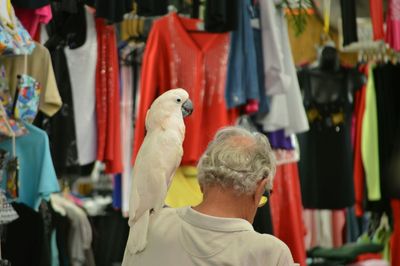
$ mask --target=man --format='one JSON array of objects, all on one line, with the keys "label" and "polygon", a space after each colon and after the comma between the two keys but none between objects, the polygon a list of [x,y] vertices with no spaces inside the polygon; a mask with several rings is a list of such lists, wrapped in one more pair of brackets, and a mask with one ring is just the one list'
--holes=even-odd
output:
[{"label": "man", "polygon": [[204,197],[202,203],[194,207],[187,207],[178,209],[166,208],[151,216],[149,230],[147,247],[142,253],[132,254],[126,249],[124,259],[124,265],[231,265],[266,265],[270,266],[281,265],[293,265],[293,259],[287,246],[280,240],[272,236],[255,232],[252,225],[258,205],[265,190],[270,191],[272,187],[272,180],[275,170],[275,164],[273,156],[268,140],[264,135],[250,132],[244,129],[236,127],[228,127],[219,131],[202,156],[198,165],[198,178]]}]

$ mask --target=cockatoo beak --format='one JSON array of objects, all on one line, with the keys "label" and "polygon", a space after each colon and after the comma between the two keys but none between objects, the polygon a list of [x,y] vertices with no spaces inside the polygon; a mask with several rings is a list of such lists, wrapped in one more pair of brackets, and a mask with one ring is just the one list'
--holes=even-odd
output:
[{"label": "cockatoo beak", "polygon": [[187,117],[188,116],[193,112],[193,105],[190,99],[187,100],[183,103],[181,108],[183,117]]}]

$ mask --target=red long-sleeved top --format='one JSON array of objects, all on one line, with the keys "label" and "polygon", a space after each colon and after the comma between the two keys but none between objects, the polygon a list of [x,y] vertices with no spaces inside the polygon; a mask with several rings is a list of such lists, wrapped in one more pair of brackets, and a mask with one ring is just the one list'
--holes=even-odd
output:
[{"label": "red long-sleeved top", "polygon": [[183,18],[174,13],[159,19],[154,23],[146,45],[141,73],[140,96],[139,110],[135,126],[135,133],[132,162],[133,162],[145,135],[145,121],[146,113],[154,99],[167,90],[180,87],[187,90],[194,105],[194,111],[191,116],[185,119],[186,133],[184,144],[184,155],[182,159],[182,165],[192,165],[196,164],[200,156],[218,129],[233,123],[237,117],[237,109],[227,110],[224,96],[229,43],[229,34],[219,34],[195,31],[199,25],[199,20]]},{"label": "red long-sleeved top", "polygon": [[372,24],[373,28],[373,32],[374,40],[383,40],[385,36],[384,32],[384,28],[383,5],[383,1],[381,0],[370,0],[370,11]]}]

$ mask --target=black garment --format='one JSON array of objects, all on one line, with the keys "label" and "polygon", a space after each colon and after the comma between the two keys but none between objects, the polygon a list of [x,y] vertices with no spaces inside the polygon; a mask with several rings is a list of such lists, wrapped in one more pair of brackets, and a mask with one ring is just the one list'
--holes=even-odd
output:
[{"label": "black garment", "polygon": [[36,266],[40,265],[41,261],[43,237],[43,221],[40,214],[22,203],[12,203],[13,207],[18,214],[19,218],[5,226],[5,242],[2,243],[1,248],[3,258],[10,261],[12,266]]},{"label": "black garment", "polygon": [[341,7],[342,21],[343,37],[343,46],[345,46],[358,41],[357,27],[356,18],[356,0],[342,0],[340,1]]},{"label": "black garment", "polygon": [[353,90],[349,71],[343,68],[338,71],[327,72],[316,69],[304,69],[299,74],[300,85],[303,91],[304,102],[311,130],[298,136],[301,153],[299,167],[303,204],[305,208],[320,209],[339,209],[349,207],[354,204],[353,161],[351,138],[352,94]]},{"label": "black garment", "polygon": [[378,123],[379,155],[381,190],[381,194],[384,201],[388,202],[388,198],[400,198],[400,172],[398,167],[400,152],[400,106],[399,102],[400,96],[400,91],[395,84],[399,84],[400,80],[400,65],[394,65],[390,63],[383,65],[379,65],[373,70],[377,103]]},{"label": "black garment", "polygon": [[[86,23],[83,4],[77,4],[77,13],[73,14],[66,12],[58,1],[57,3],[52,3],[53,20],[48,24],[47,29],[49,40],[44,44],[49,50],[58,88],[63,104],[60,110],[53,117],[48,117],[40,111],[35,120],[34,124],[46,131],[49,136],[50,148],[54,166],[58,177],[64,176],[68,174],[79,174],[80,170],[78,160],[75,128],[73,106],[72,91],[66,57],[64,51],[64,47],[68,44],[72,47],[77,47],[84,43],[87,34],[78,29],[87,27],[78,27],[83,13],[84,23]],[[78,23],[72,22],[76,19]]]},{"label": "black garment", "polygon": [[39,113],[35,120],[35,125],[36,125],[46,131],[49,136],[50,145],[50,149],[54,166],[58,177],[64,176],[68,174],[79,174],[79,166],[77,154],[76,138],[73,109],[72,92],[67,64],[63,46],[53,48],[50,48],[51,57],[58,88],[63,104],[60,111],[56,113],[53,117],[46,117],[43,113]]},{"label": "black garment", "polygon": [[50,213],[51,211],[53,230],[57,231],[56,232],[56,240],[58,252],[59,261],[59,265],[62,266],[66,266],[70,265],[70,259],[68,250],[69,244],[68,237],[69,239],[70,223],[71,223],[69,219],[65,216],[63,216],[56,212],[50,205]]},{"label": "black garment", "polygon": [[211,32],[225,32],[232,31],[237,29],[238,18],[239,14],[239,9],[238,0],[217,0],[219,1],[211,0],[206,0],[205,23],[205,27],[206,31]]},{"label": "black garment", "polygon": [[13,7],[16,7],[30,9],[35,9],[40,8],[49,4],[50,4],[49,0],[11,0]]},{"label": "black garment", "polygon": [[49,207],[50,203],[43,200],[42,201],[39,207],[39,213],[41,216],[43,223],[43,235],[42,248],[41,261],[40,266],[51,266],[51,245],[52,223],[52,218],[51,213]]},{"label": "black garment", "polygon": [[[133,0],[111,0],[113,1],[107,0],[85,0],[85,4],[86,4],[96,9],[96,16],[102,18],[106,19],[108,22],[113,23],[122,22],[124,14],[128,13],[132,11],[133,4]],[[168,2],[166,1],[159,1],[162,2]]]},{"label": "black garment", "polygon": [[123,217],[120,211],[116,211],[110,208],[104,216],[91,217],[90,219],[93,231],[93,244],[92,244],[95,260],[97,266],[106,266],[113,265],[113,263],[121,263],[122,261],[129,232],[128,219],[124,218]]},{"label": "black garment", "polygon": [[168,10],[168,1],[164,0],[160,1],[161,0],[136,0],[137,6],[137,14],[140,16],[161,16],[167,14]]},{"label": "black garment", "polygon": [[273,234],[272,220],[269,203],[268,201],[263,207],[258,208],[253,223],[254,230],[258,232],[258,233],[267,234]]}]

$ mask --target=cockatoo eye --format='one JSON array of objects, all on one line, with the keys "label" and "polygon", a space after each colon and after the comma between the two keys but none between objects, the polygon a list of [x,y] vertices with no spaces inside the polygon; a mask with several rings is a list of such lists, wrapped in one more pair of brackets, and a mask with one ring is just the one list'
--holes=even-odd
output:
[{"label": "cockatoo eye", "polygon": [[181,101],[181,99],[179,98],[176,100],[179,104]]}]

